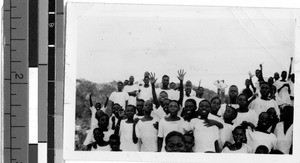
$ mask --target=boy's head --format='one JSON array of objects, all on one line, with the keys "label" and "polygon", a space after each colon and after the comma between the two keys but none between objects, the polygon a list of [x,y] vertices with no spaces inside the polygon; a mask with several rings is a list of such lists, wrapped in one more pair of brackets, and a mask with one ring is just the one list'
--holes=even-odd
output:
[{"label": "boy's head", "polygon": [[229,88],[229,97],[232,98],[236,98],[238,94],[238,87],[235,85],[231,85]]},{"label": "boy's head", "polygon": [[237,126],[237,128],[236,126],[232,132],[234,141],[236,142],[234,143],[246,143],[246,132],[245,128],[241,126]]},{"label": "boy's head", "polygon": [[196,96],[201,97],[203,96],[204,92],[204,88],[202,87],[198,87],[196,90]]},{"label": "boy's head", "polygon": [[146,114],[148,114],[146,113],[151,114],[151,112],[153,109],[153,102],[151,100],[147,100],[144,104],[143,110],[145,115]]},{"label": "boy's head", "polygon": [[117,88],[119,92],[123,90],[124,84],[123,86],[123,82],[119,81],[121,82],[118,82]]},{"label": "boy's head", "polygon": [[180,134],[182,133],[175,131],[170,132],[166,137],[165,140],[165,145],[166,143],[165,148],[166,152],[185,152],[185,139],[183,135],[184,134]]},{"label": "boy's head", "polygon": [[173,82],[171,82],[169,86],[171,87],[169,88],[174,90],[176,88],[176,84]]},{"label": "boy's head", "polygon": [[186,88],[192,88],[192,82],[188,80],[185,85]]},{"label": "boy's head", "polygon": [[113,107],[112,108],[112,112],[115,116],[116,114],[117,116],[119,109],[121,109],[121,106],[117,103],[114,103]]},{"label": "boy's head", "polygon": [[169,79],[170,79],[168,75],[164,75],[162,78],[162,83],[163,87],[168,87],[169,83]]},{"label": "boy's head", "polygon": [[185,107],[184,105],[183,113],[188,115],[189,116],[193,116],[194,113],[195,115],[195,111],[197,108],[196,101],[193,99],[187,99],[185,102]]},{"label": "boy's head", "polygon": [[125,110],[125,114],[128,119],[133,119],[134,115],[136,111],[136,107],[133,105],[128,105]]},{"label": "boy's head", "polygon": [[192,131],[190,131],[184,134],[185,142],[185,148],[186,152],[193,152],[193,148],[195,144],[194,139],[195,139]]},{"label": "boy's head", "polygon": [[223,117],[226,122],[232,122],[232,120],[234,120],[237,116],[237,110],[234,108],[228,105],[227,104],[226,109],[224,113]]},{"label": "boy's head", "polygon": [[270,86],[273,85],[274,81],[273,77],[271,77],[268,79],[268,83]]},{"label": "boy's head", "polygon": [[95,105],[96,110],[102,109],[100,108],[102,107],[101,103],[97,102]]},{"label": "boy's head", "polygon": [[168,112],[169,110],[170,115],[177,115],[177,114],[179,110],[179,106],[178,101],[174,100],[171,100],[168,107]]},{"label": "boy's head", "polygon": [[261,145],[257,147],[255,151],[255,154],[268,154],[269,152],[268,148],[265,146],[263,145]]},{"label": "boy's head", "polygon": [[114,134],[112,134],[109,138],[109,144],[111,148],[112,151],[120,151],[120,137],[118,135]]},{"label": "boy's head", "polygon": [[186,89],[185,87],[185,93],[188,97],[191,93],[191,87],[187,87]]},{"label": "boy's head", "polygon": [[162,103],[162,107],[165,113],[168,114],[169,112],[169,105],[171,101],[170,99],[164,99]]},{"label": "boy's head", "polygon": [[255,74],[257,78],[260,78],[261,76],[261,71],[258,69],[256,69]]},{"label": "boy's head", "polygon": [[271,120],[277,119],[278,118],[277,115],[276,110],[272,107],[268,109],[267,112]]},{"label": "boy's head", "polygon": [[211,110],[212,114],[216,115],[218,112],[221,106],[221,99],[220,98],[216,96],[217,97],[213,97],[211,100]]},{"label": "boy's head", "polygon": [[260,113],[260,114],[258,118],[258,122],[257,127],[258,127],[263,130],[265,131],[268,130],[269,126],[270,128],[270,117],[267,112],[264,112]]},{"label": "boy's head", "polygon": [[144,79],[144,81],[145,85],[149,85],[149,76],[145,76]]},{"label": "boy's head", "polygon": [[128,85],[129,81],[127,79],[125,80],[124,81],[124,86]]},{"label": "boy's head", "polygon": [[162,91],[159,93],[158,100],[160,103],[164,103],[162,102],[166,99],[168,99],[168,95],[167,92],[163,91]]},{"label": "boy's head", "polygon": [[262,97],[268,97],[268,96],[270,92],[270,86],[266,83],[265,82],[261,84],[260,88],[260,92]]},{"label": "boy's head", "polygon": [[285,80],[287,76],[287,72],[286,71],[282,71],[281,76],[282,79]]},{"label": "boy's head", "polygon": [[198,114],[203,118],[207,118],[208,115],[211,111],[211,105],[209,101],[207,100],[203,100],[199,103]]},{"label": "boy's head", "polygon": [[245,80],[245,85],[248,86],[250,86],[251,85],[251,81],[248,79]]},{"label": "boy's head", "polygon": [[106,130],[109,124],[109,116],[102,111],[100,110],[96,112],[95,117],[98,121],[98,127],[104,130]]},{"label": "boy's head", "polygon": [[247,95],[242,93],[238,96],[237,100],[237,104],[242,108],[244,108],[248,106],[248,102]]},{"label": "boy's head", "polygon": [[279,74],[280,73],[276,72],[274,74],[274,79],[277,80],[280,78]]},{"label": "boy's head", "polygon": [[129,84],[131,84],[131,86],[134,82],[134,78],[135,77],[131,76],[129,78]]},{"label": "boy's head", "polygon": [[96,142],[104,141],[103,140],[104,136],[103,131],[99,128],[95,128],[93,131],[93,135]]},{"label": "boy's head", "polygon": [[137,99],[136,108],[137,111],[139,115],[142,114],[143,114],[144,100],[142,99]]}]

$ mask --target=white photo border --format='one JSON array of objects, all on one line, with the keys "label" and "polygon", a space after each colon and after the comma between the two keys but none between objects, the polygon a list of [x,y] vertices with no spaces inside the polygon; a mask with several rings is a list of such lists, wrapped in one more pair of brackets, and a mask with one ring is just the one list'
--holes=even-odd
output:
[{"label": "white photo border", "polygon": [[[68,30],[76,30],[76,28],[69,29],[67,25],[66,30],[65,58],[64,103],[64,120],[63,157],[65,161],[85,162],[100,161],[123,161],[130,162],[128,161],[141,162],[180,162],[213,162],[217,160],[224,160],[234,162],[238,160],[256,162],[256,161],[263,162],[280,162],[285,161],[296,162],[300,162],[300,143],[298,139],[300,136],[299,132],[300,126],[300,120],[297,118],[294,119],[294,129],[293,142],[294,146],[293,155],[286,155],[282,156],[272,155],[264,155],[242,154],[237,155],[231,154],[216,154],[188,153],[190,154],[182,153],[173,154],[169,153],[156,153],[134,152],[96,152],[76,151],[74,150],[75,126],[75,116],[76,82],[76,64],[77,62],[76,55],[68,55],[71,54],[76,54],[76,49],[71,48],[76,46],[74,42],[68,42]],[[295,76],[296,74],[295,94],[300,94],[300,68],[299,63],[300,55],[300,23],[297,21],[295,48]],[[205,1],[201,3],[193,1],[180,1],[179,3],[160,1],[147,2],[143,1],[99,1],[106,3],[139,4],[143,3],[148,4],[158,4],[193,5],[204,5],[202,6],[210,5],[214,6],[211,2]],[[250,7],[281,7],[276,3],[270,2],[260,3],[256,0],[257,6],[247,1],[246,6]],[[298,108],[300,107],[300,101],[299,96],[295,96],[295,117],[300,117],[300,112]],[[223,7],[230,6],[243,6],[232,1],[232,3],[220,3]],[[68,10],[68,5],[66,5],[66,21],[68,21],[68,15],[73,15],[75,11]],[[290,4],[282,7],[293,8],[300,8],[299,4],[296,4],[289,6]],[[91,0],[86,2],[95,2],[99,3],[100,2]],[[217,3],[215,6],[220,6]]]}]

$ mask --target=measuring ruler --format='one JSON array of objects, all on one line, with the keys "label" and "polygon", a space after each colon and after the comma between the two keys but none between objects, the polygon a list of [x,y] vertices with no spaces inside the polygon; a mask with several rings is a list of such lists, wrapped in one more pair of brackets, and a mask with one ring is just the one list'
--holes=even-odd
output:
[{"label": "measuring ruler", "polygon": [[28,1],[24,0],[5,0],[4,3],[4,41],[3,39],[4,45],[4,163],[28,163],[28,147],[29,149],[28,141],[29,137],[28,126],[28,114],[29,110],[28,105],[28,58]]}]

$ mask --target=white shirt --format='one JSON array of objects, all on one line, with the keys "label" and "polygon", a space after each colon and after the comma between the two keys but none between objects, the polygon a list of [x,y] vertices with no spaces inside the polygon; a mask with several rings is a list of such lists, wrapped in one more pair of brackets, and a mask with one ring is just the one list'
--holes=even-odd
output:
[{"label": "white shirt", "polygon": [[283,122],[278,122],[274,131],[275,136],[276,134],[277,140],[277,149],[284,153],[285,154],[289,154],[290,149],[293,142],[293,124],[290,126],[285,135],[284,132],[284,127]]},{"label": "white shirt", "polygon": [[[86,131],[87,135],[85,140],[83,144],[84,145],[86,146],[87,145],[91,143],[95,142],[95,140],[93,134],[93,130],[95,129],[91,129]],[[109,137],[114,133],[114,131],[109,129],[108,131],[103,132],[104,136],[103,140],[105,141],[109,141]]]},{"label": "white shirt", "polygon": [[215,151],[215,141],[219,139],[220,138],[219,131],[218,127],[214,126],[208,127],[204,126],[204,120],[198,119],[199,118],[195,118],[190,121],[190,129],[194,131],[195,143],[194,151],[197,152]]},{"label": "white shirt", "polygon": [[[290,93],[289,95],[288,90],[288,88],[287,87],[283,87],[279,93],[278,91],[278,96],[279,96],[281,100],[280,101],[278,104],[279,105],[286,104],[291,105]],[[283,82],[278,80],[278,81],[276,85],[277,91],[280,88],[285,84],[289,84],[289,82]]]},{"label": "white shirt", "polygon": [[109,145],[103,146],[99,146],[97,143],[97,147],[95,150],[92,146],[91,151],[111,151],[111,149]]},{"label": "white shirt", "polygon": [[256,126],[258,122],[258,117],[257,113],[253,110],[249,109],[248,112],[238,112],[237,116],[233,121],[234,124],[238,126],[239,125],[244,121],[249,122],[250,122],[254,125]]},{"label": "white shirt", "polygon": [[123,91],[121,92],[112,92],[109,98],[109,100],[115,103],[117,103],[124,109],[125,109],[126,101],[130,100],[129,99],[129,96],[127,92]]},{"label": "white shirt", "polygon": [[[123,91],[129,93],[129,92],[138,91],[139,89],[138,85],[136,84],[132,84],[134,85],[127,85],[125,86]],[[136,97],[132,96],[129,96],[128,103],[128,104],[136,106]]]},{"label": "white shirt", "polygon": [[141,147],[140,151],[149,151],[156,152],[157,150],[157,136],[158,130],[154,128],[154,127],[153,123],[154,125],[157,121],[158,123],[157,119],[154,118],[150,121],[145,121],[139,120],[139,121],[136,125],[135,131],[136,129],[136,135],[141,141]]},{"label": "white shirt", "polygon": [[139,151],[139,145],[137,142],[136,145],[133,141],[133,123],[128,123],[124,122],[127,120],[122,120],[120,126],[120,134],[119,132],[121,144],[120,145],[120,149],[124,151]]},{"label": "white shirt", "polygon": [[276,136],[272,133],[269,134],[257,131],[252,131],[251,129],[247,129],[246,132],[247,140],[247,144],[251,146],[253,150],[253,152],[255,152],[258,146],[263,145],[267,147],[270,153],[271,149],[276,149],[276,144],[277,140]]},{"label": "white shirt", "polygon": [[224,128],[220,129],[220,140],[219,138],[220,142],[219,140],[220,144],[219,145],[222,149],[226,141],[231,142],[229,143],[234,143],[233,136],[232,132],[233,130],[236,126],[237,125],[226,124],[228,123],[223,123],[223,127]]},{"label": "white shirt", "polygon": [[143,99],[145,101],[149,100],[153,98],[152,95],[152,87],[150,84],[149,87],[145,88],[147,87],[141,86],[139,88],[139,92],[137,96],[138,99]]},{"label": "white shirt", "polygon": [[98,126],[98,121],[95,117],[97,111],[95,107],[93,105],[91,108],[90,106],[91,113],[92,111],[91,118],[91,129],[97,128]]},{"label": "white shirt", "polygon": [[183,134],[187,131],[188,127],[188,122],[184,121],[184,119],[180,117],[180,120],[176,121],[166,121],[165,118],[162,118],[159,123],[158,137],[159,137],[163,138],[163,142],[162,151],[164,151],[165,143],[165,138],[170,132],[175,131],[179,132]]},{"label": "white shirt", "polygon": [[277,102],[273,99],[269,100],[263,100],[260,98],[256,98],[255,100],[250,103],[249,108],[250,109],[255,111],[259,117],[260,113],[265,112],[270,108],[274,108],[278,116],[280,115],[280,113]]},{"label": "white shirt", "polygon": [[234,151],[231,150],[227,147],[225,147],[222,151],[222,153],[254,153],[252,151],[254,150],[248,145],[244,143],[243,143],[241,148],[237,150],[232,150]]}]

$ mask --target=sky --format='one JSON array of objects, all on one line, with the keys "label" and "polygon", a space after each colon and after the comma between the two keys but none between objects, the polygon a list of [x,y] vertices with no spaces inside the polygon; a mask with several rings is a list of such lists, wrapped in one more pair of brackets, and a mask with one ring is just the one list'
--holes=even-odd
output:
[{"label": "sky", "polygon": [[142,79],[145,71],[155,72],[159,83],[164,74],[170,75],[170,81],[177,82],[177,70],[182,69],[186,71],[185,81],[190,79],[196,87],[200,79],[203,87],[215,90],[214,81],[224,79],[228,85],[236,84],[240,89],[244,88],[244,82],[250,70],[253,74],[255,69],[259,68],[259,64],[263,64],[265,78],[273,76],[274,72],[288,71],[290,57],[294,56],[295,32],[295,12],[291,9],[238,8],[232,7],[208,7],[186,6],[125,5],[121,6],[112,5],[90,4],[74,5],[69,6],[69,17],[67,17],[67,48],[66,55],[77,56],[76,78],[83,78],[97,83],[108,82],[115,80],[123,81],[133,75],[136,81]]}]

